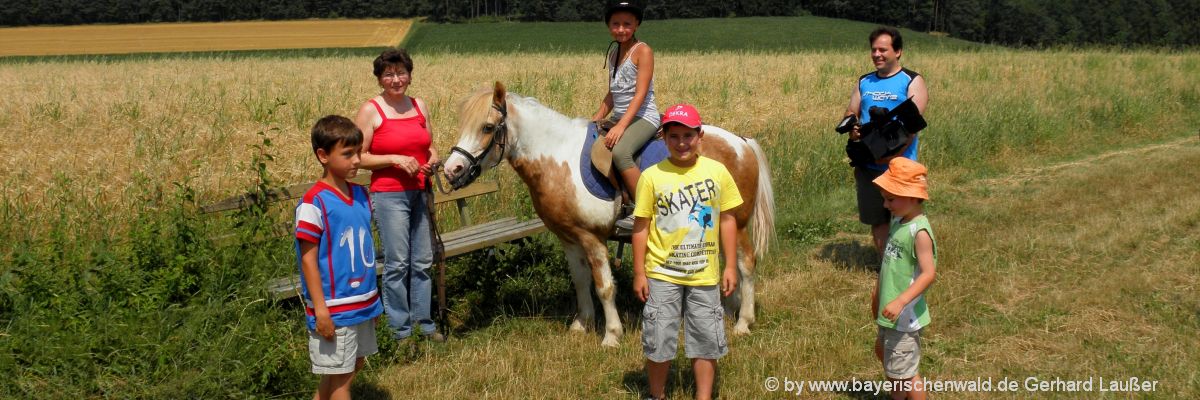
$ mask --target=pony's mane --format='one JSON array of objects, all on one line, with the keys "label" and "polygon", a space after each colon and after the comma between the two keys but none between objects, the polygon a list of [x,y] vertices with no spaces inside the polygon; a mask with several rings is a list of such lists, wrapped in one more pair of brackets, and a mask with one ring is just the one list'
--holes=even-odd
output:
[{"label": "pony's mane", "polygon": [[492,104],[492,97],[493,91],[488,88],[481,88],[465,98],[460,105],[460,128],[463,128],[482,125],[490,112]]},{"label": "pony's mane", "polygon": [[[494,90],[490,87],[482,87],[464,99],[460,105],[460,127],[481,126],[491,113]],[[555,117],[565,119],[570,118],[546,106],[535,98],[523,96],[512,92],[506,92],[506,99],[510,104],[522,106],[522,110],[526,112],[539,112],[543,114],[538,118],[548,118]]]}]

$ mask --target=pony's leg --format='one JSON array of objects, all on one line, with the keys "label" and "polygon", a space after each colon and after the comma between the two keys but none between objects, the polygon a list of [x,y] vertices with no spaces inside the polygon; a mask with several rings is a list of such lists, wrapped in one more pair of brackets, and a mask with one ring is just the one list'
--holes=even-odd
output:
[{"label": "pony's leg", "polygon": [[594,322],[594,307],[591,296],[591,284],[592,278],[591,269],[581,246],[577,244],[571,244],[563,243],[565,252],[577,297],[577,313],[570,326],[570,330],[576,332],[586,332],[592,329]]},{"label": "pony's leg", "polygon": [[750,325],[755,322],[755,275],[756,261],[755,252],[748,233],[747,229],[740,229],[738,233],[738,260],[740,304],[740,309],[738,313],[738,320],[733,331],[734,335],[745,335],[750,333]]},{"label": "pony's leg", "polygon": [[608,249],[605,241],[601,239],[585,240],[584,250],[587,254],[587,260],[591,267],[592,277],[595,284],[596,292],[601,302],[605,315],[605,332],[602,346],[609,347],[617,347],[619,343],[618,339],[623,333],[623,329],[615,303],[615,285],[608,259]]}]

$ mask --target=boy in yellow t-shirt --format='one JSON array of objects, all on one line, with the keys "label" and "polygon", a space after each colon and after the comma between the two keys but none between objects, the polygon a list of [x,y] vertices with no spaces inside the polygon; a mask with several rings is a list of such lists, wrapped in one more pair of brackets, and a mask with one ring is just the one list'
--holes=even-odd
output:
[{"label": "boy in yellow t-shirt", "polygon": [[[693,362],[697,399],[711,399],[717,360],[728,352],[724,329],[724,317],[720,304],[720,295],[729,296],[737,285],[736,256],[736,222],[731,210],[743,202],[732,176],[721,163],[698,154],[703,134],[700,116],[692,105],[680,104],[669,108],[663,120],[663,137],[670,154],[668,159],[644,171],[637,185],[634,229],[632,238],[634,273],[633,291],[644,303],[642,339],[651,398],[665,398],[665,385],[670,364],[676,354],[681,314],[685,312],[685,353]],[[718,242],[725,259],[725,267],[718,278]]]}]

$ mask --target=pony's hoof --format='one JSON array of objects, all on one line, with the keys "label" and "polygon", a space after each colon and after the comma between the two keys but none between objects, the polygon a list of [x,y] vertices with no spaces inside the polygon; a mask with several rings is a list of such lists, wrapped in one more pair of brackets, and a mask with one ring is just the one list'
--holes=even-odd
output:
[{"label": "pony's hoof", "polygon": [[601,344],[603,347],[614,348],[619,347],[619,342],[615,336],[606,335]]},{"label": "pony's hoof", "polygon": [[569,328],[570,331],[576,333],[586,333],[587,331],[586,324],[579,320],[574,320]]},{"label": "pony's hoof", "polygon": [[733,336],[744,336],[750,334],[750,329],[748,324],[743,322],[738,322],[735,326],[733,330]]}]

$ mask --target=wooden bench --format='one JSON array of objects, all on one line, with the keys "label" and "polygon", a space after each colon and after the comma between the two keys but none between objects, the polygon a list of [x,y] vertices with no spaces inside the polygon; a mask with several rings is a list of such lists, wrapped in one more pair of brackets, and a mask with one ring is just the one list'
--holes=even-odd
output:
[{"label": "wooden bench", "polygon": [[[449,258],[530,236],[545,230],[543,222],[539,219],[520,221],[515,216],[477,224],[473,224],[467,203],[468,198],[496,192],[500,189],[496,182],[478,182],[447,194],[435,192],[435,205],[455,201],[461,228],[450,232],[440,232],[444,247],[445,257]],[[300,285],[298,271],[286,277],[271,280],[266,287],[273,297],[280,299],[298,296]],[[203,213],[213,213],[244,208],[254,203],[254,198],[251,194],[232,197],[200,208]],[[298,199],[311,187],[313,183],[301,183],[273,190],[266,201],[272,202]],[[291,234],[292,223],[288,222],[279,228],[279,235]],[[377,273],[382,274],[383,257],[382,252],[377,252]],[[352,181],[365,183],[369,179],[361,175]]]}]

